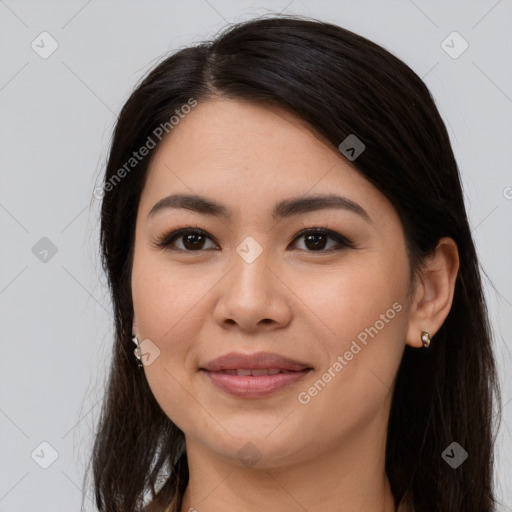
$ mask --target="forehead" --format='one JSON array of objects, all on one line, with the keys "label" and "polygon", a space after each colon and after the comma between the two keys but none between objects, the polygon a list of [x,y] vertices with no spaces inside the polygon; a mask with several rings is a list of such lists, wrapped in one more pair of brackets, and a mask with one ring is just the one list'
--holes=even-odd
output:
[{"label": "forehead", "polygon": [[286,197],[304,195],[311,193],[338,193],[377,207],[385,200],[384,196],[352,166],[340,152],[316,136],[299,118],[283,110],[244,101],[217,99],[212,101],[201,102],[174,127],[157,148],[148,171],[149,175],[141,199],[141,209],[148,211],[154,203],[166,195],[176,191],[206,195],[239,208],[243,206],[255,208]]}]

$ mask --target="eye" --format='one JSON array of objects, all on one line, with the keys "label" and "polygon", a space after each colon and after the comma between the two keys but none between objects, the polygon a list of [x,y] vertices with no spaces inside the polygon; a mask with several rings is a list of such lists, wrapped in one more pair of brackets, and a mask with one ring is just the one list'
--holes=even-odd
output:
[{"label": "eye", "polygon": [[[336,232],[329,229],[317,227],[311,227],[303,230],[296,235],[291,244],[302,239],[306,248],[301,250],[308,252],[333,252],[342,250],[346,248],[355,248],[353,242],[344,236]],[[209,247],[205,247],[207,240],[212,240],[205,230],[194,228],[181,228],[170,233],[164,236],[158,241],[154,245],[159,248],[164,248],[168,250],[187,252],[200,252]],[[327,247],[329,238],[335,243],[331,247]],[[218,246],[214,244],[209,249],[218,250]],[[180,246],[175,244],[179,242]]]},{"label": "eye", "polygon": [[[341,250],[345,248],[355,248],[354,244],[349,239],[334,231],[324,228],[317,228],[308,228],[303,230],[295,237],[294,241],[300,239],[304,240],[304,243],[307,248],[308,252],[332,252]],[[325,250],[327,243],[326,243],[329,238],[335,241],[334,246]]]},{"label": "eye", "polygon": [[[204,248],[206,238],[212,240],[205,231],[199,229],[183,228],[182,229],[176,230],[165,236],[159,241],[156,244],[157,247],[164,248],[171,250],[175,250],[189,252],[197,252]],[[182,247],[175,247],[174,244],[176,240],[182,243]]]}]

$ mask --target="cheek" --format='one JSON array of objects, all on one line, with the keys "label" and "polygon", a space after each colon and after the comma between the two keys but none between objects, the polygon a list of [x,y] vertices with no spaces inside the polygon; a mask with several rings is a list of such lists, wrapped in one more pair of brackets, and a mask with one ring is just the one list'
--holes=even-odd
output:
[{"label": "cheek", "polygon": [[330,270],[319,269],[298,281],[297,294],[314,314],[317,319],[318,328],[325,334],[324,339],[329,346],[327,350],[331,353],[343,350],[362,332],[362,339],[366,330],[376,325],[382,338],[394,338],[397,333],[404,329],[405,303],[408,286],[408,265],[406,259],[397,254],[387,256],[380,253],[354,258],[338,268]]},{"label": "cheek", "polygon": [[134,310],[142,340],[149,339],[158,347],[158,356],[151,364],[143,367],[149,385],[155,398],[167,415],[181,428],[183,418],[188,417],[187,406],[190,410],[189,380],[194,362],[192,349],[199,338],[205,319],[205,294],[213,285],[212,276],[202,276],[198,270],[194,270],[194,279],[189,278],[191,270],[186,268],[178,271],[167,264],[164,258],[157,258],[148,251],[135,252],[131,281]]},{"label": "cheek", "polygon": [[[329,404],[338,403],[341,411],[351,411],[351,421],[366,420],[380,408],[390,390],[402,356],[407,325],[407,306],[408,268],[407,261],[395,254],[394,259],[377,255],[370,265],[365,258],[365,264],[350,265],[329,275],[319,273],[316,278],[303,283],[301,295],[319,320],[317,324],[319,331],[318,340],[328,357],[319,373],[320,380],[314,389],[304,389],[304,401],[311,399],[311,412],[317,409],[319,415]],[[340,418],[331,413],[334,422],[339,422]],[[313,282],[317,283],[314,288],[310,286]]]},{"label": "cheek", "polygon": [[160,258],[155,258],[147,254],[135,255],[132,273],[132,291],[134,310],[137,317],[137,321],[142,337],[153,339],[156,343],[175,338],[174,333],[181,331],[184,325],[194,325],[194,319],[197,326],[197,311],[200,307],[201,299],[208,288],[196,286],[197,280],[191,281],[189,271],[176,272],[176,268],[171,268]]}]

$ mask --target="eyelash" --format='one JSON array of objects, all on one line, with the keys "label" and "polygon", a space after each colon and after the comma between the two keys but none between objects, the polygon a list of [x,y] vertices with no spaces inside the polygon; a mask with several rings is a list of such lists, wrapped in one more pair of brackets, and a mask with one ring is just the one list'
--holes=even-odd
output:
[{"label": "eyelash", "polygon": [[[348,238],[338,233],[327,228],[319,227],[306,228],[297,233],[292,240],[293,243],[300,238],[310,234],[320,234],[332,238],[337,243],[337,247],[325,250],[321,249],[317,251],[304,249],[299,250],[311,253],[331,253],[340,251],[347,248],[356,249],[355,244]],[[155,247],[171,251],[189,253],[197,253],[204,252],[206,249],[192,250],[173,248],[171,247],[174,241],[179,238],[189,234],[193,234],[202,236],[212,239],[207,232],[202,229],[188,227],[184,227],[173,231],[163,236],[153,244]]]}]

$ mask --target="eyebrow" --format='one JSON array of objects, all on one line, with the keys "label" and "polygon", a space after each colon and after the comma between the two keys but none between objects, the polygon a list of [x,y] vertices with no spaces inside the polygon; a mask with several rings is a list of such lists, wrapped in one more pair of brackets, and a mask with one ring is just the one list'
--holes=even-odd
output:
[{"label": "eyebrow", "polygon": [[[363,207],[357,203],[345,197],[333,194],[319,195],[286,199],[276,204],[272,213],[272,217],[277,220],[290,217],[301,214],[324,209],[341,209],[353,212],[360,216],[369,223],[373,223],[372,219]],[[148,220],[158,213],[168,209],[185,209],[194,211],[199,213],[227,219],[231,218],[232,214],[226,206],[218,202],[198,195],[184,194],[173,194],[161,199],[153,206],[148,215]]]}]

